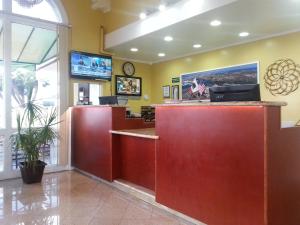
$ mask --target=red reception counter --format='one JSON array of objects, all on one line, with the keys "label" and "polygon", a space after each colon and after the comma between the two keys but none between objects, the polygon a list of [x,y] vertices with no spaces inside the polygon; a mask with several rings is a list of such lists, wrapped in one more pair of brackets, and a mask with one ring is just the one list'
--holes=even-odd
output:
[{"label": "red reception counter", "polygon": [[282,129],[280,114],[282,103],[266,102],[253,102],[233,103],[224,103],[170,104],[156,106],[156,115],[155,130],[153,123],[145,123],[142,119],[131,120],[125,118],[125,108],[119,107],[74,107],[72,111],[72,141],[73,165],[81,170],[107,180],[122,179],[152,190],[158,203],[168,207],[209,225],[300,225],[300,127]]},{"label": "red reception counter", "polygon": [[72,165],[76,168],[80,170],[106,180],[111,181],[114,179],[113,170],[112,135],[108,132],[112,130],[148,128],[154,127],[154,123],[150,122],[146,122],[141,118],[126,118],[126,107],[110,106],[79,106],[72,108],[72,150]]},{"label": "red reception counter", "polygon": [[189,105],[164,105],[156,107],[156,133],[159,137],[156,153],[156,200],[160,203],[210,225],[300,225],[300,128],[291,128],[281,129],[280,104],[274,103],[252,102],[254,103],[212,103]]}]

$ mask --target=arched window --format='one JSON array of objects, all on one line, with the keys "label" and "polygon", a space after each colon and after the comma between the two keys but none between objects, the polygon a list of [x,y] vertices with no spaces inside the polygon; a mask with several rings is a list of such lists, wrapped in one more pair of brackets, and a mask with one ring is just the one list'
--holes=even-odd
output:
[{"label": "arched window", "polygon": [[[17,169],[19,160],[22,160],[22,153],[9,144],[10,137],[16,130],[16,119],[17,113],[23,110],[24,101],[26,101],[27,85],[34,83],[34,99],[44,110],[51,110],[55,107],[57,110],[57,116],[62,115],[67,106],[68,95],[66,86],[68,85],[67,66],[67,46],[66,29],[64,25],[68,23],[65,12],[61,4],[60,0],[35,0],[37,4],[31,5],[26,5],[26,3],[34,2],[34,0],[0,0],[0,180],[3,178],[12,178],[19,175]],[[44,154],[42,159],[54,167],[60,163],[59,140],[43,149]]]},{"label": "arched window", "polygon": [[64,8],[61,3],[60,0],[4,0],[0,0],[0,10],[4,9],[9,12],[20,15],[30,17],[36,18],[53,22],[66,24],[68,23],[66,14]]},{"label": "arched window", "polygon": [[19,3],[21,1],[13,0],[12,3],[12,11],[13,13],[31,17],[37,18],[50,21],[57,22],[62,22],[62,20],[58,12],[52,6],[49,2],[45,0],[38,4],[31,6],[33,7],[28,7],[24,6]]}]

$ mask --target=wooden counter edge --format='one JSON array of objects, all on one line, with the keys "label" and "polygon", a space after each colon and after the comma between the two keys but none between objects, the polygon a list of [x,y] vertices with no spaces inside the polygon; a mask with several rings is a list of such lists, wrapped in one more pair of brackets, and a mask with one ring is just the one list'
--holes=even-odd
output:
[{"label": "wooden counter edge", "polygon": [[138,137],[151,139],[158,140],[159,138],[159,136],[153,135],[144,134],[129,132],[118,130],[120,131],[116,130],[110,130],[109,132],[113,134],[116,134],[129,136]]},{"label": "wooden counter edge", "polygon": [[185,103],[187,102],[172,103],[154,104],[151,106],[155,107],[159,107],[164,106],[162,107],[171,106],[275,106],[279,107],[283,106],[287,106],[287,103],[285,102],[265,101],[243,101],[237,102],[239,101],[233,102],[210,102],[206,101],[204,102],[194,101],[196,102],[191,102]]}]

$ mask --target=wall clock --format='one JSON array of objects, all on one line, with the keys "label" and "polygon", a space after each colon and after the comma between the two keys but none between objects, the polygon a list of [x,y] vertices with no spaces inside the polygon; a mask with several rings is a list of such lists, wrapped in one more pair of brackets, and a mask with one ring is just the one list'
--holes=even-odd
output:
[{"label": "wall clock", "polygon": [[133,76],[135,73],[135,68],[133,64],[134,63],[129,62],[125,62],[123,65],[122,70],[123,68],[123,73],[128,76]]}]

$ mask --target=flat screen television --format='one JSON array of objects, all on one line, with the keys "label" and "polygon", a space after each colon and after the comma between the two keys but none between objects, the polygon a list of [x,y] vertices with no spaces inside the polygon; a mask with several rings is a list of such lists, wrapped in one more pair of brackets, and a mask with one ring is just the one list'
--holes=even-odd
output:
[{"label": "flat screen television", "polygon": [[75,51],[71,51],[70,54],[70,69],[71,77],[75,78],[90,79],[98,79],[109,80],[110,82],[112,75],[112,60],[111,56],[107,56],[88,53]]},{"label": "flat screen television", "polygon": [[139,77],[133,77],[116,75],[116,93],[117,95],[126,96],[141,96],[142,92],[142,79]]},{"label": "flat screen television", "polygon": [[260,89],[258,84],[247,84],[243,85],[218,86],[209,88],[209,90],[210,98],[211,102],[215,102],[234,101],[260,101]]}]

